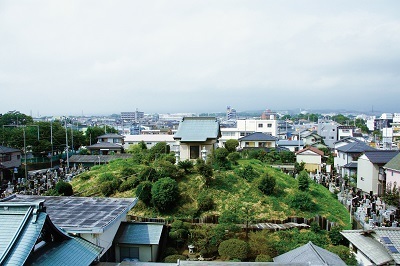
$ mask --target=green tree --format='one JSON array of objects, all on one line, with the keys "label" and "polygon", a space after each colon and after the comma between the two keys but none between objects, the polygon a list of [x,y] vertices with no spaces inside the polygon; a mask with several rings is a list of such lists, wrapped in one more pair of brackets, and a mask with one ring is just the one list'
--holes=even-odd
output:
[{"label": "green tree", "polygon": [[219,148],[213,151],[213,163],[219,168],[226,169],[230,169],[230,165],[228,160],[227,157],[229,154],[228,150],[225,148]]},{"label": "green tree", "polygon": [[166,178],[162,178],[155,182],[151,190],[152,197],[154,205],[160,212],[165,212],[175,207],[180,197],[178,185],[176,181],[168,177]]},{"label": "green tree", "polygon": [[218,251],[220,256],[227,260],[237,259],[242,261],[243,260],[247,259],[249,251],[249,247],[248,243],[242,240],[236,239],[230,239],[223,241],[219,246]]},{"label": "green tree", "polygon": [[254,180],[255,178],[259,177],[259,175],[254,169],[251,165],[245,165],[243,168],[238,171],[238,175],[242,178],[250,182]]},{"label": "green tree", "polygon": [[304,170],[300,172],[297,179],[298,179],[298,189],[301,191],[307,191],[309,188],[310,179],[307,172]]},{"label": "green tree", "polygon": [[210,191],[205,190],[200,192],[197,197],[198,209],[198,210],[202,212],[211,210],[213,209],[215,204],[213,199],[209,192]]},{"label": "green tree", "polygon": [[170,152],[170,146],[165,142],[160,142],[158,143],[149,149],[148,155],[149,157],[149,161],[154,161],[155,159],[159,159],[162,154],[169,154]]},{"label": "green tree", "polygon": [[138,198],[140,200],[148,206],[150,206],[150,205],[152,201],[152,183],[149,181],[144,181],[140,183],[139,184],[136,189],[136,195]]},{"label": "green tree", "polygon": [[258,187],[264,194],[269,195],[273,194],[275,188],[276,182],[276,178],[273,176],[267,173],[261,177],[261,178],[259,182]]},{"label": "green tree", "polygon": [[238,140],[234,139],[230,139],[226,141],[224,147],[225,145],[225,147],[229,153],[235,152],[237,147],[239,146],[239,144]]},{"label": "green tree", "polygon": [[332,244],[335,245],[335,246],[340,244],[343,239],[343,237],[341,233],[340,232],[344,229],[340,226],[336,225],[336,226],[331,227],[331,229],[328,233],[329,239],[330,239]]},{"label": "green tree", "polygon": [[206,164],[203,160],[199,159],[196,163],[196,168],[199,174],[204,178],[205,184],[207,186],[209,186],[211,182],[213,175],[213,169],[211,165],[207,163]]},{"label": "green tree", "polygon": [[293,195],[289,196],[289,198],[288,202],[290,207],[303,211],[307,211],[311,212],[315,210],[317,206],[316,205],[313,201],[313,200],[309,194],[309,193],[301,191],[296,191]]},{"label": "green tree", "polygon": [[238,165],[238,161],[241,157],[239,152],[231,152],[227,157],[227,158],[232,164],[237,165]]}]

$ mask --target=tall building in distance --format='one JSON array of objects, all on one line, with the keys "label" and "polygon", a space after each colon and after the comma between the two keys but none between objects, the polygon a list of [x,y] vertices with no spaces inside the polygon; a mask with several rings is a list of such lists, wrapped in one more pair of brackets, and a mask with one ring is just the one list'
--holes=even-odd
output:
[{"label": "tall building in distance", "polygon": [[226,119],[229,120],[236,120],[237,118],[236,110],[232,108],[230,107],[232,106],[227,106],[226,115]]},{"label": "tall building in distance", "polygon": [[137,110],[134,112],[121,112],[121,119],[125,121],[138,122],[139,120],[144,118],[144,112],[141,112]]}]

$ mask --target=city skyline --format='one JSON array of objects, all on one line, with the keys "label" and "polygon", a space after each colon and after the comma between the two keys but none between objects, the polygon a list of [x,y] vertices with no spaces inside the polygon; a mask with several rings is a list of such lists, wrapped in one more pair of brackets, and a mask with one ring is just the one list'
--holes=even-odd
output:
[{"label": "city skyline", "polygon": [[328,109],[339,109],[369,112],[373,109],[382,112],[400,112],[398,108],[400,72],[400,18],[397,13],[400,6],[399,1],[346,1],[324,2],[315,0],[287,1],[124,1],[20,1],[7,1],[0,2],[0,86],[2,90],[0,114],[14,110],[33,115],[103,115],[138,110],[148,113],[185,113],[224,112],[227,104],[239,111],[263,110]]}]

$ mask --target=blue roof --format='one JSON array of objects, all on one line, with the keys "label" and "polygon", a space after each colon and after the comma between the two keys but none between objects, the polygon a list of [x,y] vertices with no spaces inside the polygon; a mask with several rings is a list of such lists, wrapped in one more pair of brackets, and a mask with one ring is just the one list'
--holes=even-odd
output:
[{"label": "blue roof", "polygon": [[174,136],[174,139],[178,139],[182,142],[203,142],[209,139],[217,139],[221,136],[220,127],[218,120],[214,117],[184,117],[180,123],[177,131]]},{"label": "blue roof", "polygon": [[130,244],[149,245],[158,245],[160,241],[164,225],[163,224],[143,223],[122,223],[116,237],[118,243]]},{"label": "blue roof", "polygon": [[378,150],[374,151],[366,151],[364,154],[372,163],[377,164],[386,164],[398,154],[399,154],[399,151],[395,150]]},{"label": "blue roof", "polygon": [[362,153],[366,151],[374,151],[378,150],[362,142],[358,142],[356,141],[337,148],[338,151],[349,153]]}]

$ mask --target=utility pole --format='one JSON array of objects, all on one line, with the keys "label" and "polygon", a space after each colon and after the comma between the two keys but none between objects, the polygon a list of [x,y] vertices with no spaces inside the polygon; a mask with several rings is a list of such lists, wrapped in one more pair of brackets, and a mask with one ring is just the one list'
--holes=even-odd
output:
[{"label": "utility pole", "polygon": [[66,174],[69,168],[69,158],[68,147],[69,149],[68,144],[67,128],[67,120],[65,116],[65,124],[66,140],[66,157],[67,163]]}]

